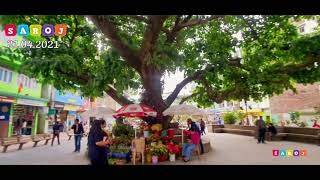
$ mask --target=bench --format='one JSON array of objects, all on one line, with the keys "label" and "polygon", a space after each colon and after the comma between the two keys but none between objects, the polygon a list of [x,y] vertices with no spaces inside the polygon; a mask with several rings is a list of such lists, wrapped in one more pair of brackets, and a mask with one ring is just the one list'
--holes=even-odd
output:
[{"label": "bench", "polygon": [[32,140],[34,143],[33,147],[36,147],[38,143],[38,142],[43,141],[45,140],[45,144],[43,145],[47,145],[49,140],[53,139],[52,138],[50,134],[38,134],[33,136],[32,135]]},{"label": "bench", "polygon": [[215,128],[214,131],[214,133],[228,133],[242,135],[248,136],[252,136],[254,135],[254,131],[252,130],[237,129],[223,128]]},{"label": "bench", "polygon": [[19,144],[18,139],[17,137],[13,137],[9,138],[2,138],[1,141],[1,146],[2,146],[4,147],[2,152],[5,153],[7,151],[8,147],[12,145]]},{"label": "bench", "polygon": [[21,150],[24,144],[25,144],[31,141],[31,137],[29,136],[18,136],[18,141],[20,145],[19,144],[19,149],[17,150]]},{"label": "bench", "polygon": [[305,134],[301,134],[287,133],[287,135],[285,139],[289,141],[293,141],[302,142],[310,143],[319,144],[320,139],[320,135],[315,135]]},{"label": "bench", "polygon": [[4,147],[2,152],[5,153],[7,151],[8,147],[12,145],[19,144],[19,146],[18,150],[21,150],[24,144],[28,143],[29,141],[30,143],[31,138],[28,136],[18,136],[20,137],[16,137],[2,138],[1,141],[1,146],[3,146]]}]

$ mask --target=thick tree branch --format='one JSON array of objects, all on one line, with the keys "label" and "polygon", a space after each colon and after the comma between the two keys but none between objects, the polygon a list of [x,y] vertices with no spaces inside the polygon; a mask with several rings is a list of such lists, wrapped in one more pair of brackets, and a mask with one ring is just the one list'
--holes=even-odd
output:
[{"label": "thick tree branch", "polygon": [[131,67],[135,68],[138,72],[140,71],[141,61],[136,51],[132,49],[126,44],[123,41],[119,35],[117,30],[114,24],[110,21],[110,17],[106,16],[90,15],[89,17],[94,23],[111,42],[113,48],[114,47],[119,54]]},{"label": "thick tree branch", "polygon": [[[184,87],[189,83],[195,80],[199,80],[200,79],[204,76],[206,72],[211,71],[212,71],[216,68],[213,66],[207,66],[205,69],[201,70],[200,70],[196,72],[192,75],[186,78],[178,84],[177,85],[173,92],[169,95],[165,101],[168,106],[170,106],[174,101],[177,97],[180,92],[183,88]],[[237,58],[235,59],[231,59],[229,63],[230,66],[241,67],[241,62],[240,64],[241,58]]]},{"label": "thick tree branch", "polygon": [[150,23],[149,23],[145,32],[144,37],[141,48],[139,54],[140,54],[140,58],[144,60],[145,58],[149,56],[151,57],[154,51],[155,47],[156,44],[159,37],[159,35],[163,27],[163,24],[167,17],[168,16],[150,16],[149,19]]},{"label": "thick tree branch", "polygon": [[192,17],[192,15],[189,15],[189,16],[182,20],[182,22],[180,22],[181,18],[181,16],[177,16],[174,27],[173,27],[171,31],[165,30],[167,37],[166,43],[171,44],[169,43],[173,43],[176,38],[178,34],[183,28],[190,27],[207,23],[211,21],[211,20],[218,19],[224,17],[224,16],[213,15],[207,18],[203,19],[198,19],[190,20]]},{"label": "thick tree branch", "polygon": [[191,26],[201,25],[207,23],[212,20],[222,18],[225,16],[223,15],[213,15],[207,18],[203,19],[190,20],[186,22],[179,25],[179,29],[182,28],[180,29],[187,27],[193,27]]},{"label": "thick tree branch", "polygon": [[292,75],[302,70],[305,70],[307,68],[314,68],[314,64],[316,63],[320,63],[320,53],[315,55],[310,54],[306,56],[306,61],[304,63],[300,64],[296,65],[298,64],[287,65],[287,66],[283,68],[282,72],[287,74],[291,74]]},{"label": "thick tree branch", "polygon": [[221,103],[222,102],[228,97],[239,95],[241,92],[237,85],[234,89],[233,89],[222,91],[215,91],[210,85],[208,81],[204,78],[202,78],[201,81],[206,89],[207,91],[208,98],[217,103]]},{"label": "thick tree branch", "polygon": [[182,98],[179,104],[182,104],[188,100],[202,93],[197,92],[199,93],[194,93],[188,96]]},{"label": "thick tree branch", "polygon": [[147,24],[151,22],[146,18],[142,16],[136,15],[130,15],[127,17],[129,17],[141,22],[147,23]]},{"label": "thick tree branch", "polygon": [[185,19],[183,19],[182,23],[185,23],[189,21],[192,17],[192,15],[188,15]]},{"label": "thick tree branch", "polygon": [[108,85],[106,90],[105,91],[110,97],[118,103],[123,106],[128,104],[132,104],[133,102],[129,100],[125,97],[121,95],[119,95],[115,89],[109,85]]},{"label": "thick tree branch", "polygon": [[172,104],[177,97],[180,92],[183,88],[184,87],[189,83],[193,81],[201,78],[204,74],[206,72],[210,69],[214,69],[212,67],[208,67],[203,70],[200,70],[196,72],[192,75],[186,78],[178,84],[177,83],[176,87],[173,92],[169,95],[165,101],[165,102],[169,107]]}]

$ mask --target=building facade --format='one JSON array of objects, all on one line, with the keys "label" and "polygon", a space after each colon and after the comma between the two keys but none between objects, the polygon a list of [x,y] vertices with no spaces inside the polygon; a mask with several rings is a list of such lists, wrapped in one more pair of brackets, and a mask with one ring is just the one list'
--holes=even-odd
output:
[{"label": "building facade", "polygon": [[320,83],[317,83],[312,85],[306,85],[298,84],[294,87],[297,89],[297,93],[292,92],[294,91],[288,90],[284,92],[284,93],[280,95],[274,96],[270,99],[271,109],[272,112],[277,119],[281,121],[282,120],[289,120],[290,118],[289,112],[298,112],[301,114],[300,119],[305,122],[307,122],[310,126],[310,120],[316,118],[317,116],[315,109],[315,108],[320,106]]},{"label": "building facade", "polygon": [[41,98],[42,84],[35,79],[19,73],[9,66],[16,66],[13,64],[9,65],[2,59],[0,66],[0,112],[1,110],[0,119],[0,137],[8,137],[21,134],[21,130],[23,121],[27,121],[27,129],[25,135],[37,134],[39,129],[39,121],[45,121],[45,119],[39,116],[39,112],[42,112],[47,110],[48,99]]},{"label": "building facade", "polygon": [[51,88],[50,103],[50,107],[48,115],[49,115],[48,130],[50,132],[51,132],[54,122],[57,121],[61,122],[64,126],[64,131],[66,132],[72,126],[75,119],[77,118],[81,120],[81,118],[79,114],[86,102],[86,98],[81,96],[78,92],[64,91],[60,91],[54,88]]}]

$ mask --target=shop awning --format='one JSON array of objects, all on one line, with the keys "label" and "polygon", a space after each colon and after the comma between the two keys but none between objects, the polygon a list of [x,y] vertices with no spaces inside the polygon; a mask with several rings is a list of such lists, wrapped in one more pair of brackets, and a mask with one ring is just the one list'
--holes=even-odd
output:
[{"label": "shop awning", "polygon": [[0,96],[9,96],[14,97],[18,99],[18,98],[23,99],[27,99],[31,100],[40,101],[47,103],[48,101],[48,99],[39,98],[28,96],[21,95],[16,93],[12,93],[0,91]]}]

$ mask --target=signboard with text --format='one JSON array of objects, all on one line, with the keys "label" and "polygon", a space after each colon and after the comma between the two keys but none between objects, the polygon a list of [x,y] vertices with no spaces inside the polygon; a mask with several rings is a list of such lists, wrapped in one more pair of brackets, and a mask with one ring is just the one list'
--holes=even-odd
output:
[{"label": "signboard with text", "polygon": [[14,98],[12,97],[4,96],[0,96],[0,102],[14,103]]},{"label": "signboard with text", "polygon": [[41,107],[46,106],[46,102],[33,100],[27,99],[17,99],[17,104],[24,105],[35,106],[39,106]]},{"label": "signboard with text", "polygon": [[74,93],[68,92],[64,92],[64,93],[57,90],[55,93],[55,101],[62,102],[68,104],[81,105],[81,106],[85,104],[85,98],[80,96],[80,95]]}]

